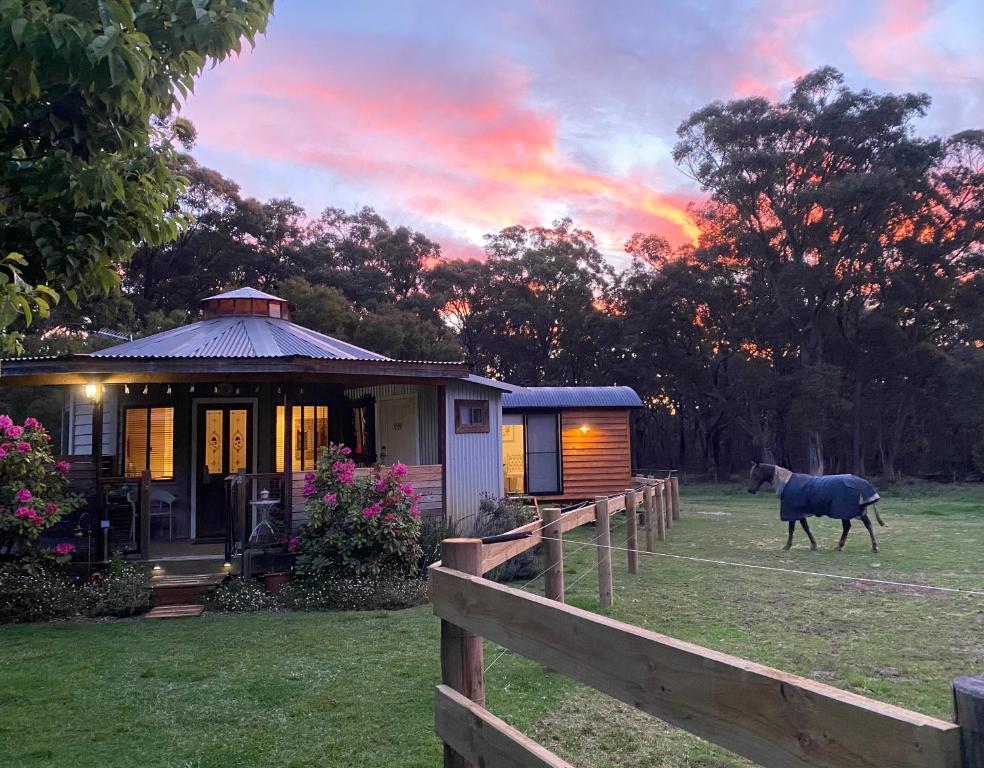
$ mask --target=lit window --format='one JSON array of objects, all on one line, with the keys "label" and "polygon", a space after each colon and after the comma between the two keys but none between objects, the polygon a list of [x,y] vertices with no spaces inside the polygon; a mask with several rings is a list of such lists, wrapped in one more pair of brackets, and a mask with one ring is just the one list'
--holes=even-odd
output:
[{"label": "lit window", "polygon": [[173,452],[174,408],[169,407],[159,408],[129,408],[125,410],[124,425],[124,462],[123,473],[127,476],[139,476],[144,470],[150,469],[152,480],[173,479]]},{"label": "lit window", "polygon": [[[294,405],[292,409],[292,419],[291,440],[292,452],[291,471],[309,471],[314,469],[321,449],[329,444],[328,407],[325,405]],[[284,467],[284,435],[285,407],[278,404],[276,412],[275,457],[276,471],[282,472]]]}]

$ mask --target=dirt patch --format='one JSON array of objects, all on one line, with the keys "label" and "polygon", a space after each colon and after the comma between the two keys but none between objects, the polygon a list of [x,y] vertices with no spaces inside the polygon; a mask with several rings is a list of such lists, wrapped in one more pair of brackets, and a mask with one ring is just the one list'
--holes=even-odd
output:
[{"label": "dirt patch", "polygon": [[858,581],[846,581],[841,584],[841,591],[855,594],[876,593],[894,593],[917,597],[940,597],[950,594],[954,594],[935,589],[912,585],[904,585],[882,584]]}]

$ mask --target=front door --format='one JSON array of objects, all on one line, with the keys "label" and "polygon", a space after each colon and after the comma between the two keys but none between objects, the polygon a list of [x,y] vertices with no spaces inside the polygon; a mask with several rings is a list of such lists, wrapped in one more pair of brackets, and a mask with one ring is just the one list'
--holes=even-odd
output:
[{"label": "front door", "polygon": [[377,400],[377,425],[379,460],[383,465],[391,465],[398,461],[413,465],[418,464],[417,397],[401,397]]},{"label": "front door", "polygon": [[197,429],[196,528],[195,536],[198,540],[224,537],[226,525],[225,492],[225,478],[240,471],[253,472],[252,455],[252,404],[235,403],[199,405],[197,413]]}]

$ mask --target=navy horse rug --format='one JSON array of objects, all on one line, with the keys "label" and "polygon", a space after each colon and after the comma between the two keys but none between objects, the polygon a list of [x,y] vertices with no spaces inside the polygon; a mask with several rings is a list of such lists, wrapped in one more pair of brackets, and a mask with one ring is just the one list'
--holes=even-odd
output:
[{"label": "navy horse rug", "polygon": [[798,521],[810,516],[823,516],[844,520],[849,520],[858,516],[861,509],[878,501],[880,496],[873,486],[866,480],[855,475],[847,474],[820,476],[793,473],[782,488],[780,499],[780,517],[782,521]]}]

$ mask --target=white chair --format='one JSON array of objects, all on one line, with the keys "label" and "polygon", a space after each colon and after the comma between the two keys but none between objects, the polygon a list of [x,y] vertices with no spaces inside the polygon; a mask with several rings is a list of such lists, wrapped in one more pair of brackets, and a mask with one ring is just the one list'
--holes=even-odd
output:
[{"label": "white chair", "polygon": [[[173,493],[152,486],[150,496],[150,522],[151,526],[155,517],[166,517],[168,521],[169,541],[173,541],[173,505],[177,498]],[[128,492],[126,497],[131,507],[132,513],[130,537],[131,541],[135,541],[135,536],[137,516],[137,489]]]}]

